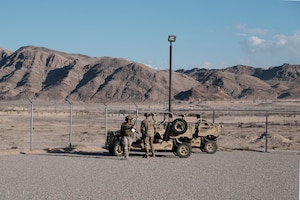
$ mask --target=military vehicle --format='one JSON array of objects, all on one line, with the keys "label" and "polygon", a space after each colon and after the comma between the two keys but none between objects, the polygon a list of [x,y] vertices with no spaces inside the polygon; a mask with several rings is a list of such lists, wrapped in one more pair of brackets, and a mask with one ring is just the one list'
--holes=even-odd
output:
[{"label": "military vehicle", "polygon": [[[207,152],[208,154],[212,154],[216,152],[218,148],[217,145],[217,140],[219,133],[221,129],[221,125],[209,122],[201,118],[200,115],[196,115],[197,121],[193,123],[188,123],[185,119],[185,115],[181,115],[174,119],[174,114],[168,113],[162,122],[156,123],[156,130],[153,147],[157,151],[171,151],[177,156],[181,158],[186,158],[190,156],[192,152],[192,148],[200,148],[202,152]],[[122,148],[120,130],[116,131],[109,131],[107,135],[106,147],[112,155],[120,156],[124,153]],[[131,151],[144,151],[144,145],[141,133],[135,132],[134,140],[131,146]],[[156,115],[152,114],[154,120]]]}]

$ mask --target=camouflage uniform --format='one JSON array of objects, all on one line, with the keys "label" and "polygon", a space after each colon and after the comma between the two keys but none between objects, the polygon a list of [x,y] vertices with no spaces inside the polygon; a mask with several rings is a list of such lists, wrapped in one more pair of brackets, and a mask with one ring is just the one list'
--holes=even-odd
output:
[{"label": "camouflage uniform", "polygon": [[132,130],[134,127],[134,126],[131,122],[133,118],[129,115],[127,116],[126,116],[125,120],[126,121],[121,124],[121,132],[122,140],[123,154],[125,159],[128,159],[129,157],[129,151],[133,140],[134,132],[133,134]]},{"label": "camouflage uniform", "polygon": [[150,113],[146,113],[145,115],[146,119],[143,120],[141,124],[141,132],[143,136],[145,148],[146,153],[145,156],[147,159],[149,155],[149,151],[151,148],[152,156],[155,157],[155,155],[153,145],[154,138],[155,132],[155,122]]}]

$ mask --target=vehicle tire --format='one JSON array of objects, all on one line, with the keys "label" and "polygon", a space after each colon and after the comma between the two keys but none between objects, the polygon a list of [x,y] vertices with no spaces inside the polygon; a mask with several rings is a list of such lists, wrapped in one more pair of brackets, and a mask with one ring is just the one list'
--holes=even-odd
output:
[{"label": "vehicle tire", "polygon": [[181,118],[179,118],[175,119],[172,123],[172,129],[173,133],[178,135],[181,134],[185,133],[187,131],[188,125],[185,119]]},{"label": "vehicle tire", "polygon": [[112,155],[117,156],[122,156],[123,154],[123,149],[120,143],[120,141],[115,141],[113,145],[112,146],[109,151]]},{"label": "vehicle tire", "polygon": [[180,143],[182,144],[179,144],[176,150],[177,155],[181,158],[186,158],[190,156],[192,152],[192,148],[189,144],[185,143]]},{"label": "vehicle tire", "polygon": [[205,145],[204,146],[205,153],[206,152],[209,154],[213,154],[217,151],[218,147],[216,142],[214,141],[206,141]]}]

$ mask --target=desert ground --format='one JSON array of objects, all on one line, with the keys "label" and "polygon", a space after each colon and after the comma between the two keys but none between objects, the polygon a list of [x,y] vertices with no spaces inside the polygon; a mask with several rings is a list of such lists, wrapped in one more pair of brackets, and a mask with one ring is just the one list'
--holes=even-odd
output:
[{"label": "desert ground", "polygon": [[[0,150],[1,154],[10,154],[23,152],[44,152],[55,149],[62,151],[68,147],[73,146],[72,151],[85,151],[89,152],[98,151],[107,151],[103,148],[105,144],[107,130],[118,130],[126,115],[130,114],[134,116],[138,128],[145,112],[152,112],[157,114],[157,120],[163,120],[162,113],[166,112],[167,104],[165,103],[148,104],[144,103],[115,103],[97,104],[75,103],[69,104],[65,102],[60,103],[54,102],[49,103],[39,102],[30,103],[25,101],[18,102],[1,102],[0,107]],[[194,113],[201,114],[202,118],[222,124],[223,126],[218,139],[218,151],[224,151],[243,150],[256,151],[277,150],[300,151],[300,101],[222,101],[200,102],[174,102],[172,105],[172,112],[176,114],[185,114],[187,121],[192,122],[197,119],[188,114]],[[266,142],[266,131],[268,136]]]},{"label": "desert ground", "polygon": [[265,153],[245,151],[221,151],[214,154],[194,153],[187,159],[181,159],[168,152],[160,153],[158,157],[146,159],[142,158],[141,151],[131,156],[129,161],[115,156],[109,156],[107,152],[90,154],[68,153],[38,154],[20,154],[0,156],[0,199],[11,200],[38,200],[43,199],[54,200],[58,199],[71,200],[90,200],[107,199],[116,200],[120,199],[131,200],[138,200],[143,199],[148,200],[157,199],[161,200],[178,199],[188,199],[192,200],[207,199],[223,200],[284,199],[294,200],[298,199],[299,183],[299,154],[295,152],[275,152]]},{"label": "desert ground", "polygon": [[108,130],[118,130],[126,115],[130,114],[134,116],[136,125],[139,126],[145,112],[152,112],[157,114],[157,120],[163,120],[162,113],[166,112],[166,104],[109,103],[105,104],[68,103],[18,102],[1,102],[0,107],[0,163],[0,199],[8,199],[138,199],[289,199],[298,199],[299,193],[300,114],[298,101],[231,101],[227,102],[174,102],[172,113],[177,114],[185,114],[187,122],[192,122],[196,120],[191,114],[201,114],[202,118],[222,124],[223,128],[218,138],[218,151],[214,154],[207,154],[197,149],[193,149],[192,155],[187,159],[181,159],[169,152],[157,152],[156,158],[142,159],[143,152],[131,152],[129,160],[124,160],[120,157],[112,156],[104,149],[106,134]]}]

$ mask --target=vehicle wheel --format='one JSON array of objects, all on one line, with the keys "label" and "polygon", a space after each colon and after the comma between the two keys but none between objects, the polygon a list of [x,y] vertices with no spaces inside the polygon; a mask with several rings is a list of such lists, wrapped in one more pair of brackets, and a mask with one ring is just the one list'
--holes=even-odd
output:
[{"label": "vehicle wheel", "polygon": [[176,134],[183,134],[185,131],[186,133],[186,131],[188,127],[188,125],[185,119],[181,118],[179,118],[175,119],[172,123],[172,131]]},{"label": "vehicle wheel", "polygon": [[115,141],[113,145],[112,146],[109,151],[112,155],[117,156],[122,156],[123,154],[123,149],[120,143],[120,141]]},{"label": "vehicle wheel", "polygon": [[214,141],[207,141],[204,146],[205,153],[206,151],[208,154],[212,154],[216,152],[218,148],[217,145],[218,144]]},{"label": "vehicle wheel", "polygon": [[192,152],[192,148],[189,144],[185,143],[180,143],[182,144],[179,144],[176,151],[177,155],[181,158],[186,158],[190,156]]}]

